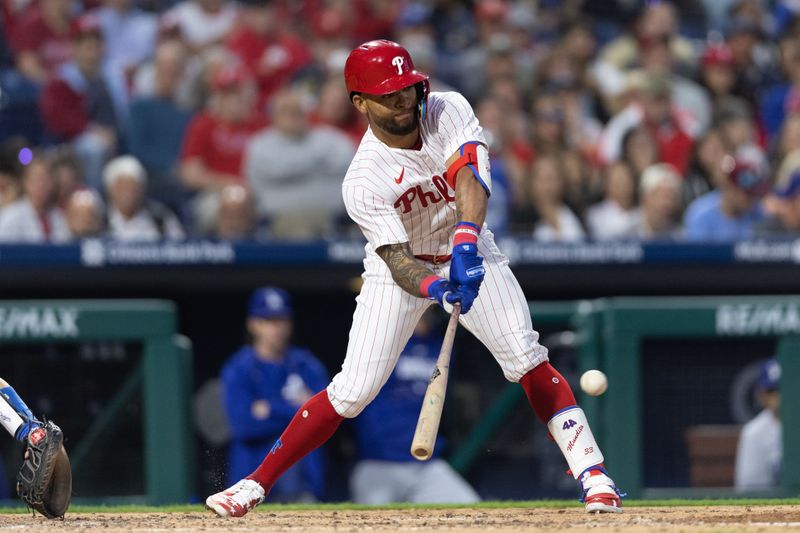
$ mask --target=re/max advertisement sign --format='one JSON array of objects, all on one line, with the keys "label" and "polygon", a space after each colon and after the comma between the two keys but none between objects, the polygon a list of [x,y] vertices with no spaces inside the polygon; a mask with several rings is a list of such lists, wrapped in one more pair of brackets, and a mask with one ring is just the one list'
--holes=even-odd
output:
[{"label": "re/max advertisement sign", "polygon": [[77,308],[66,306],[38,307],[0,306],[0,339],[26,339],[49,338],[75,338],[79,336],[78,320],[80,313]]},{"label": "re/max advertisement sign", "polygon": [[771,335],[800,334],[800,303],[754,304],[742,304],[720,305],[716,311],[716,332],[720,335]]}]

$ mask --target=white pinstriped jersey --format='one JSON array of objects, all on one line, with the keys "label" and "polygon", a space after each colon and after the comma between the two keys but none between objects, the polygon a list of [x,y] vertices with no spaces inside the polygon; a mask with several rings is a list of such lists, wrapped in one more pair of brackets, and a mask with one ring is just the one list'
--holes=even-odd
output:
[{"label": "white pinstriped jersey", "polygon": [[[368,241],[368,254],[383,245],[409,242],[414,255],[445,255],[450,253],[450,241],[453,228],[457,222],[454,190],[449,187],[444,178],[446,161],[466,142],[477,141],[485,144],[484,134],[470,105],[463,96],[455,92],[433,93],[429,94],[427,115],[420,124],[422,146],[418,149],[402,149],[389,147],[376,138],[370,128],[365,134],[343,181],[343,198],[348,214],[360,227]],[[488,168],[483,180],[491,187]]]},{"label": "white pinstriped jersey", "polygon": [[[420,125],[422,145],[417,149],[400,149],[387,147],[369,130],[365,134],[343,182],[343,197],[349,215],[359,225],[367,239],[364,282],[357,298],[345,361],[327,389],[331,404],[342,417],[354,418],[372,401],[386,382],[421,315],[434,302],[402,289],[393,279],[388,267],[374,251],[381,246],[408,242],[414,255],[449,255],[451,247],[451,235],[457,220],[455,194],[443,177],[447,160],[467,142],[485,143],[481,128],[470,106],[459,93],[431,93],[428,103],[428,114]],[[459,316],[459,322],[489,349],[509,381],[517,382],[532,369],[548,360],[548,350],[538,342],[539,334],[534,330],[526,298],[508,265],[508,260],[496,246],[491,231],[484,225],[477,241],[478,252],[484,259],[486,274],[477,297],[468,313]],[[577,477],[589,466],[602,462],[603,458],[582,411],[576,406],[566,412],[571,424],[564,429],[551,420],[548,427]],[[490,166],[478,150],[478,178],[489,194],[491,190]],[[448,279],[450,262],[433,264],[418,257],[434,275]],[[568,432],[577,423],[577,433]]]},{"label": "white pinstriped jersey", "polygon": [[[447,160],[466,142],[485,142],[482,130],[468,102],[457,92],[430,94],[427,115],[420,125],[422,145],[419,150],[389,148],[367,130],[343,183],[343,195],[348,214],[358,224],[367,238],[364,283],[358,297],[343,367],[328,387],[329,399],[338,413],[346,417],[354,417],[373,399],[387,379],[421,315],[434,302],[404,290],[395,282],[385,262],[374,251],[384,245],[409,242],[414,255],[450,255],[452,232],[457,221],[454,191],[448,187],[443,177]],[[459,319],[460,323],[484,343],[498,361],[507,379],[516,382],[528,371],[547,359],[547,350],[538,343],[538,333],[533,329],[526,299],[504,256],[495,244],[491,232],[484,226],[478,239],[478,252],[485,260],[486,276],[471,310]],[[449,278],[449,262],[435,264],[421,260],[434,275]],[[487,190],[491,190],[490,167],[479,157],[480,177]]]}]

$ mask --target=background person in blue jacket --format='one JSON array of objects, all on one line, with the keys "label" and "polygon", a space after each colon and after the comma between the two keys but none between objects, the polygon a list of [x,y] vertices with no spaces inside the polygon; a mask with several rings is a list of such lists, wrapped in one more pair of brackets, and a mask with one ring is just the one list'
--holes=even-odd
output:
[{"label": "background person in blue jacket", "polygon": [[735,487],[737,491],[754,491],[780,488],[783,457],[783,439],[782,424],[780,416],[781,408],[780,388],[781,368],[775,357],[761,361],[755,388],[758,402],[763,409],[742,427],[737,448],[735,478]]},{"label": "background person in blue jacket", "polygon": [[441,436],[437,440],[433,458],[423,463],[414,459],[410,453],[410,448],[427,385],[434,368],[443,339],[430,309],[422,317],[401,355],[391,376],[372,403],[353,421],[359,457],[350,479],[351,498],[354,502],[375,505],[397,502],[432,503],[475,503],[481,499],[471,486],[440,457],[443,446]]},{"label": "background person in blue jacket", "polygon": [[[273,446],[280,446],[279,436],[300,406],[313,395],[326,387],[330,380],[325,367],[309,350],[290,345],[293,315],[290,297],[284,290],[272,287],[262,287],[253,292],[249,300],[247,328],[252,343],[242,347],[228,359],[222,370],[223,399],[232,434],[229,456],[228,478],[231,483],[244,477],[257,467]],[[271,498],[281,501],[312,501],[325,498],[324,460],[321,450],[316,450],[285,473],[271,491]]]}]

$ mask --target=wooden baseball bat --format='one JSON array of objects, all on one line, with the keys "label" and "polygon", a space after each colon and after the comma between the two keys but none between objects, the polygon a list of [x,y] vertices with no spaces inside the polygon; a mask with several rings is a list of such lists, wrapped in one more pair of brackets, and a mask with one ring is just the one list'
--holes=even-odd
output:
[{"label": "wooden baseball bat", "polygon": [[461,308],[460,303],[455,303],[451,315],[437,361],[436,366],[428,384],[421,409],[410,451],[413,457],[421,461],[428,460],[432,456],[442,413],[449,374],[449,369],[453,343]]}]

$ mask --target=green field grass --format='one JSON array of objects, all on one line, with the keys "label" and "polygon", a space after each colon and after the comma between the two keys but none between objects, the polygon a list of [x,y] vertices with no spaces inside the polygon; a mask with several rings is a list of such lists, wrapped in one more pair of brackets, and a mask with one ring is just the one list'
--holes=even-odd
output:
[{"label": "green field grass", "polygon": [[[256,512],[279,512],[371,510],[432,509],[458,509],[466,506],[455,504],[397,504],[377,506],[360,505],[344,502],[346,503],[312,504],[262,504],[257,508]],[[647,500],[624,500],[624,507],[657,507],[734,505],[749,506],[772,505],[800,505],[800,498],[787,498],[785,499],[675,499]],[[69,514],[92,513],[175,513],[204,512],[204,507],[199,504],[189,505],[149,506],[141,505],[75,505],[70,508]],[[468,505],[472,509],[521,508],[562,508],[579,507],[581,504],[575,500],[539,500],[537,501],[491,501]],[[18,514],[31,512],[21,506],[0,508],[0,514]]]}]

